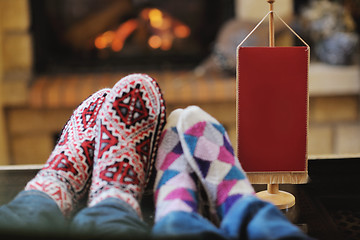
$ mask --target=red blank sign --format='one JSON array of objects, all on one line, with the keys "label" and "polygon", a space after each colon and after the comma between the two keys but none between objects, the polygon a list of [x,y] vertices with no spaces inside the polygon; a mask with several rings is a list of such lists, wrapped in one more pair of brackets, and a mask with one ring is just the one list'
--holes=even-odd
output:
[{"label": "red blank sign", "polygon": [[307,171],[307,149],[308,95],[308,61],[309,51],[307,47],[239,47],[238,52],[238,67],[237,118],[238,136],[237,143],[239,160],[246,172],[290,172]]}]

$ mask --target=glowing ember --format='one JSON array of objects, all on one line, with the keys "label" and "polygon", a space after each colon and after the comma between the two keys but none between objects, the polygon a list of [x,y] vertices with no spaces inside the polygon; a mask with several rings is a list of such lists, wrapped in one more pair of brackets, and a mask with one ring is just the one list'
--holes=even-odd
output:
[{"label": "glowing ember", "polygon": [[111,45],[112,50],[116,52],[121,51],[124,45],[127,38],[135,31],[138,26],[138,24],[137,20],[132,19],[127,21],[121,25],[120,25],[116,31],[114,40]]},{"label": "glowing ember", "polygon": [[112,31],[108,31],[99,36],[95,39],[95,44],[96,48],[101,49],[103,49],[109,46],[113,40],[114,38],[114,32]]},{"label": "glowing ember", "polygon": [[188,26],[184,25],[179,25],[174,28],[174,33],[176,37],[181,38],[187,38],[190,34],[190,28]]},{"label": "glowing ember", "polygon": [[160,48],[162,44],[162,40],[160,36],[156,35],[151,36],[148,40],[148,43],[151,48],[155,49]]},{"label": "glowing ember", "polygon": [[152,9],[149,11],[149,15],[150,25],[155,28],[161,28],[163,24],[163,20],[164,18],[162,12],[158,9]]},{"label": "glowing ember", "polygon": [[162,37],[162,43],[160,48],[162,49],[160,50],[166,51],[170,50],[172,46],[173,41],[174,39],[172,35],[170,35],[164,34]]}]

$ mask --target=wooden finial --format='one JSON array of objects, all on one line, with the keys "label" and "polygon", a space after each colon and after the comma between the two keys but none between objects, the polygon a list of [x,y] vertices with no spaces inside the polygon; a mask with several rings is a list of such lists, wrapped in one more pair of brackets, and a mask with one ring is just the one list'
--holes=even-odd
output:
[{"label": "wooden finial", "polygon": [[276,1],[274,0],[267,0],[267,1],[270,5],[269,25],[269,45],[270,47],[274,47],[275,46],[275,42],[274,25],[274,20],[273,7],[273,3]]}]

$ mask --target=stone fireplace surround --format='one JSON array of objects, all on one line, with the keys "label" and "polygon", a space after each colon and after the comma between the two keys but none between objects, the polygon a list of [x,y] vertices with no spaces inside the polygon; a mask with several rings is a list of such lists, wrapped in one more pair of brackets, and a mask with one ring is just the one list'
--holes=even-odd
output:
[{"label": "stone fireplace surround", "polygon": [[[43,76],[36,76],[32,73],[33,63],[32,37],[29,28],[29,5],[27,0],[0,0],[0,90],[1,94],[0,105],[0,164],[39,164],[44,163],[52,149],[57,134],[71,114],[74,108],[85,98],[99,88],[112,86],[116,81],[128,73],[110,73],[105,75],[87,74],[82,75],[76,74],[59,75],[55,77]],[[359,66],[333,67],[313,62],[310,67],[310,99],[309,150],[310,158],[321,158],[321,155],[338,154],[358,154],[360,150],[359,91]],[[235,141],[235,78],[213,75],[205,77],[197,77],[191,71],[171,72],[147,72],[157,79],[163,90],[169,112],[174,109],[192,104],[198,105],[220,120],[227,128],[234,144]]]}]

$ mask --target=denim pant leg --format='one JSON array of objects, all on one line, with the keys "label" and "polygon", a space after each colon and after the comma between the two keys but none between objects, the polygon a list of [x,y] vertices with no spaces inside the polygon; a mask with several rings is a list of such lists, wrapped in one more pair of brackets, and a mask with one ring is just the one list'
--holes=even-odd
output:
[{"label": "denim pant leg", "polygon": [[108,198],[94,206],[82,209],[73,219],[70,225],[71,232],[84,235],[90,235],[93,237],[114,237],[118,236],[135,238],[142,238],[149,235],[149,227],[137,214],[133,208],[125,202],[119,199],[113,198]]},{"label": "denim pant leg", "polygon": [[239,199],[231,208],[222,221],[221,228],[228,239],[247,239],[251,240],[262,239],[311,239],[298,228],[289,221],[280,210],[272,204],[261,200],[252,196]]},{"label": "denim pant leg", "polygon": [[197,213],[191,213],[180,211],[176,211],[168,214],[159,220],[153,227],[152,232],[152,236],[156,239],[219,239],[226,239],[222,231],[215,226],[209,221]]},{"label": "denim pant leg", "polygon": [[29,232],[40,232],[44,233],[48,231],[53,231],[60,230],[60,231],[66,227],[66,220],[59,208],[53,199],[52,199],[46,194],[40,191],[34,190],[20,192],[12,201],[7,204],[0,207],[0,226],[2,231],[5,231],[19,233],[19,230]]},{"label": "denim pant leg", "polygon": [[153,229],[153,235],[157,238],[177,238],[181,239],[185,238],[190,239],[245,239],[251,240],[260,239],[311,239],[303,233],[300,229],[295,226],[272,204],[262,201],[255,197],[245,197],[237,201],[232,207],[221,223],[220,228],[216,228],[213,224],[196,213],[178,212],[174,212],[169,214],[156,223]]}]

